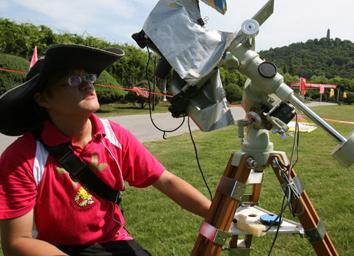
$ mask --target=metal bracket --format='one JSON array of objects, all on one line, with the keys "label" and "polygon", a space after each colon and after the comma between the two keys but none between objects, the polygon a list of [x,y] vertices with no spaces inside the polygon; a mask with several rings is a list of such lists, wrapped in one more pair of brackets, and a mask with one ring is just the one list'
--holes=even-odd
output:
[{"label": "metal bracket", "polygon": [[253,170],[251,170],[251,171],[248,178],[247,183],[248,184],[252,185],[257,184],[261,184],[263,180],[263,177],[264,173],[262,172],[257,172]]},{"label": "metal bracket", "polygon": [[223,230],[218,229],[216,235],[214,239],[214,243],[222,246],[223,245],[225,244],[227,239],[231,237],[231,235],[227,232],[221,231]]},{"label": "metal bracket", "polygon": [[299,198],[304,191],[304,188],[300,180],[299,176],[295,176],[292,180],[291,184],[292,182],[292,186],[293,185],[295,186],[298,193],[299,193]]},{"label": "metal bracket", "polygon": [[283,176],[284,182],[282,185],[283,190],[286,194],[288,188],[290,189],[292,193],[291,194],[295,199],[299,199],[304,191],[303,185],[302,184],[298,176],[296,176],[290,180],[286,177],[286,180]]},{"label": "metal bracket", "polygon": [[217,191],[238,201],[241,201],[246,188],[246,185],[238,181],[231,178],[225,177],[227,176],[222,176],[218,186],[217,189]]},{"label": "metal bracket", "polygon": [[222,246],[226,243],[227,239],[231,237],[231,235],[230,233],[217,228],[206,222],[202,223],[199,233],[209,240],[213,242],[215,244]]},{"label": "metal bracket", "polygon": [[282,188],[285,194],[287,191],[287,189],[290,189],[292,193],[291,195],[295,198],[297,199],[301,197],[301,195],[304,191],[304,188],[298,176],[296,176],[292,178],[288,177],[286,170],[282,167],[276,159],[274,159],[273,162],[273,166],[279,169],[279,174],[282,179]]},{"label": "metal bracket", "polygon": [[316,228],[312,229],[305,230],[305,233],[310,243],[313,244],[322,241],[326,233],[325,227],[324,226],[320,220],[319,221]]}]

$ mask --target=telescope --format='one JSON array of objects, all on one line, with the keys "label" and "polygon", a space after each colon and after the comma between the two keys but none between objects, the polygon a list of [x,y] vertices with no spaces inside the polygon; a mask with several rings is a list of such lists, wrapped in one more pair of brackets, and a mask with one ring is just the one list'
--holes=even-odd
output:
[{"label": "telescope", "polygon": [[160,0],[150,14],[146,21],[142,30],[132,36],[141,48],[148,47],[161,56],[156,68],[156,75],[161,78],[165,78],[169,72],[173,69],[173,77],[170,87],[170,91],[173,95],[170,110],[174,117],[189,115],[202,131],[209,131],[235,123],[228,107],[218,70],[218,65],[223,64],[227,67],[236,69],[248,77],[243,92],[242,106],[245,110],[248,121],[248,135],[242,147],[262,162],[266,162],[267,156],[264,152],[272,151],[272,146],[268,141],[268,129],[283,135],[288,129],[286,125],[294,115],[292,106],[301,111],[339,143],[332,153],[333,157],[344,166],[348,167],[353,163],[354,147],[354,131],[346,138],[308,107],[301,100],[295,96],[294,91],[285,83],[282,75],[277,72],[276,65],[261,59],[255,49],[255,38],[259,32],[260,27],[274,11],[274,0],[269,1],[250,19],[244,21],[239,32],[231,33],[205,29],[203,21],[200,14],[198,1],[178,0]]},{"label": "telescope", "polygon": [[[296,116],[296,109],[301,111],[339,143],[332,153],[333,157],[342,165],[348,167],[353,164],[354,146],[354,131],[346,138],[297,98],[291,88],[284,83],[284,78],[278,72],[275,64],[262,59],[255,50],[255,39],[261,26],[274,11],[274,0],[270,0],[251,18],[243,22],[239,31],[231,33],[205,29],[199,10],[198,1],[190,0],[160,0],[150,14],[141,31],[132,36],[141,48],[148,47],[161,56],[155,74],[164,80],[171,71],[173,75],[169,90],[173,95],[170,110],[173,117],[190,116],[203,132],[213,130],[235,123],[228,107],[220,77],[219,66],[222,64],[231,69],[235,69],[248,77],[243,89],[242,106],[246,113],[245,118],[237,122],[241,141],[241,150],[232,154],[218,185],[208,213],[200,228],[198,238],[192,251],[192,255],[220,255],[225,242],[230,238],[229,248],[231,255],[249,255],[253,233],[246,233],[244,241],[239,239],[240,227],[236,225],[242,218],[237,219],[237,216],[258,216],[258,212],[269,213],[268,211],[254,207],[259,201],[264,169],[270,165],[279,182],[293,214],[297,216],[301,224],[283,221],[276,232],[305,234],[314,249],[318,255],[339,255],[317,214],[294,169],[293,162],[288,160],[284,152],[273,150],[273,144],[269,139],[269,130],[284,136],[288,129],[287,124]],[[245,194],[247,185],[251,186],[252,195]],[[296,213],[293,209],[302,209]],[[270,228],[266,232],[275,232]],[[243,129],[247,129],[246,137]],[[242,215],[243,211],[249,213]],[[243,224],[248,224],[246,219]]]}]

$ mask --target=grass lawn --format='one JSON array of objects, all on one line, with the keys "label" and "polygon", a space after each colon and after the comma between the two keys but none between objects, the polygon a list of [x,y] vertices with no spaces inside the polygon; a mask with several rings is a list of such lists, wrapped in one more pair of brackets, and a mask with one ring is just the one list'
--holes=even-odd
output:
[{"label": "grass lawn", "polygon": [[[295,168],[305,188],[340,255],[354,255],[354,229],[353,225],[354,213],[354,166],[346,169],[342,167],[329,155],[337,143],[323,131],[319,128],[311,133],[300,133],[299,160]],[[137,189],[128,187],[124,194],[122,205],[124,209],[128,229],[138,241],[154,255],[189,255],[194,245],[202,219],[182,209],[153,188]],[[240,150],[236,127],[228,127],[219,130],[206,133],[200,132],[193,132],[199,152],[200,161],[207,180],[214,194],[218,181],[223,172],[231,153]],[[186,134],[163,141],[153,142],[145,144],[168,169],[191,183],[206,195],[208,194],[198,170],[190,137]],[[272,255],[316,255],[306,239],[293,235],[279,235],[273,251]],[[279,185],[271,169],[267,168],[265,172],[265,177],[260,202],[261,206],[271,211],[278,212],[281,205],[282,193]],[[354,106],[334,106],[316,107],[315,111],[325,118],[353,121]],[[261,238],[254,238],[252,246],[253,250],[252,255],[267,255],[273,236],[269,235]],[[286,151],[289,157],[293,140],[290,134],[285,141],[278,136],[270,135],[276,150]],[[346,137],[354,129],[354,125],[332,123],[334,127]],[[290,218],[287,212],[286,217]]]},{"label": "grass lawn", "polygon": [[[116,103],[112,103],[110,104],[102,104],[100,110],[96,113],[100,116],[103,117],[121,115],[130,115],[145,114],[149,113],[149,108],[148,104],[145,104],[144,108],[141,108],[140,104],[127,103],[127,104]],[[155,113],[168,112],[168,107],[171,103],[167,102],[160,101],[153,111]]]}]

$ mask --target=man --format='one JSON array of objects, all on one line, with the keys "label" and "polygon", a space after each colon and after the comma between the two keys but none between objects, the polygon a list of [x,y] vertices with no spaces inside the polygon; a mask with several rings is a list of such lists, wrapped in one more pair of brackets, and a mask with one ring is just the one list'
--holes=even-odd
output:
[{"label": "man", "polygon": [[[7,148],[0,158],[0,210],[2,247],[5,255],[138,255],[150,255],[136,243],[124,227],[125,221],[118,204],[119,191],[124,191],[124,180],[134,187],[144,187],[152,185],[187,210],[204,217],[210,206],[210,201],[192,186],[168,171],[126,130],[117,124],[97,117],[93,113],[100,108],[94,88],[94,83],[98,75],[107,67],[124,55],[123,51],[118,49],[103,50],[79,45],[56,45],[47,51],[44,58],[39,60],[31,69],[24,83],[8,91],[0,97],[1,132],[8,135],[23,135]],[[104,195],[106,190],[96,191],[96,184],[102,181],[108,190],[118,191],[114,200],[108,200]],[[80,163],[78,168],[72,165],[66,166],[66,159],[79,159]],[[65,148],[65,154],[58,153],[59,157],[55,153],[58,148]],[[85,180],[86,175],[93,175],[93,182]],[[34,225],[38,231],[36,236],[31,233]]]}]

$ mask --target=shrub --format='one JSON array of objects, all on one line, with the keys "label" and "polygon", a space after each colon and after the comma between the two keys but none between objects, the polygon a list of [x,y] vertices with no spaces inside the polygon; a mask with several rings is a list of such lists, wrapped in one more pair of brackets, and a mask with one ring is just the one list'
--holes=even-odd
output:
[{"label": "shrub", "polygon": [[343,102],[347,104],[351,104],[354,103],[354,92],[347,92],[347,97],[345,98],[343,98]]},{"label": "shrub", "polygon": [[[21,57],[19,57],[12,55],[0,53],[0,68],[4,68],[4,69],[20,71],[27,72],[29,67],[29,61]],[[13,73],[12,72],[0,71],[0,94],[2,94],[6,91],[13,87],[18,85],[24,82],[25,78],[25,74]]]},{"label": "shrub", "polygon": [[127,92],[119,88],[107,88],[102,86],[119,86],[118,83],[115,78],[108,73],[107,71],[103,71],[99,77],[96,82],[96,90],[99,101],[103,104],[123,101],[125,96]]},{"label": "shrub", "polygon": [[230,102],[236,102],[241,100],[242,98],[242,94],[243,90],[237,85],[233,83],[230,83],[224,86],[224,87],[226,95],[227,100]]}]

